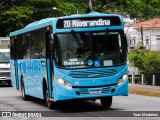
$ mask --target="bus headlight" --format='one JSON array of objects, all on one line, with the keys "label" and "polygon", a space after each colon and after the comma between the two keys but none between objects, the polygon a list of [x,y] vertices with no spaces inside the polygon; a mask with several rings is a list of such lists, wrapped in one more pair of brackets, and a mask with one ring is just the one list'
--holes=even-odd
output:
[{"label": "bus headlight", "polygon": [[118,80],[117,85],[119,86],[129,77],[127,76],[129,75],[125,74]]},{"label": "bus headlight", "polygon": [[61,78],[56,77],[58,78],[57,79],[58,83],[71,90],[72,88],[72,86],[70,82],[66,81]]}]

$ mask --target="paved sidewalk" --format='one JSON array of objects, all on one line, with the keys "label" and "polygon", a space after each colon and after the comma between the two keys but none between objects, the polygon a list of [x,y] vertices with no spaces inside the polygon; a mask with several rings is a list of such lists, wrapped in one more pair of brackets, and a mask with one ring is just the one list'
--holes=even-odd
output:
[{"label": "paved sidewalk", "polygon": [[139,84],[135,84],[129,83],[129,88],[132,88],[142,90],[147,90],[151,91],[160,92],[160,86],[144,85]]}]

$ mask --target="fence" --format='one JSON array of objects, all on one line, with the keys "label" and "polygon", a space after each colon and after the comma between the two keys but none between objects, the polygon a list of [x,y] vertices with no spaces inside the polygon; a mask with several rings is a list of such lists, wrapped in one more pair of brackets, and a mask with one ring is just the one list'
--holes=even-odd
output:
[{"label": "fence", "polygon": [[131,72],[133,73],[129,75],[129,79],[128,79],[130,83],[139,84],[151,85],[156,86],[160,86],[160,73],[145,73],[135,74],[135,72]]}]

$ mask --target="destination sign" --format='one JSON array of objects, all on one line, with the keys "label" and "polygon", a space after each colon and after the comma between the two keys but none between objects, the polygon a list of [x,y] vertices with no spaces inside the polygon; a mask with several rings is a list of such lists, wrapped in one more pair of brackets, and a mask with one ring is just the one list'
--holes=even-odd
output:
[{"label": "destination sign", "polygon": [[108,26],[117,26],[121,25],[121,23],[119,17],[115,16],[111,16],[107,17],[95,17],[85,18],[65,19],[61,19],[57,21],[57,26],[55,27],[60,28],[76,28],[89,27],[93,27]]},{"label": "destination sign", "polygon": [[85,20],[86,21],[82,20],[64,20],[63,22],[64,26],[63,24],[64,28],[77,27],[86,27],[99,26],[103,26],[110,25],[110,20],[96,19],[98,20],[87,20],[89,21]]}]

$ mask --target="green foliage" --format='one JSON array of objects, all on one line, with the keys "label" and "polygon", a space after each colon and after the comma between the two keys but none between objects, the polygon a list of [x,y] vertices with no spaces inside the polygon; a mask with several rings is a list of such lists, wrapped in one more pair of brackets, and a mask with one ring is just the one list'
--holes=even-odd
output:
[{"label": "green foliage", "polygon": [[138,41],[137,45],[137,49],[141,49],[142,51],[144,48],[143,41]]},{"label": "green foliage", "polygon": [[157,17],[159,17],[160,13],[160,0],[93,0],[93,6],[95,11],[102,12],[111,13],[126,14],[130,15],[131,18],[146,19]]},{"label": "green foliage", "polygon": [[27,7],[20,7],[22,6],[18,7],[12,8],[2,13],[1,14],[1,18],[0,27],[1,25],[0,33],[4,36],[5,36],[10,32],[15,30],[20,29],[30,22],[31,22],[31,16],[33,12]]},{"label": "green foliage", "polygon": [[129,52],[128,56],[129,60],[132,64],[134,66],[138,68],[140,72],[151,73],[156,73],[160,71],[160,52],[156,51],[145,51],[147,52],[143,51],[145,50],[139,49],[138,50],[133,52]]},{"label": "green foliage", "polygon": [[[69,15],[74,14],[78,11],[78,13],[87,13],[88,3],[89,0],[24,0],[12,0],[12,2],[8,0],[0,0],[1,5],[0,6],[0,25],[1,27],[0,32],[0,36],[5,36],[9,34],[12,31],[19,29],[32,22],[45,18],[51,17],[64,16],[64,13],[59,11],[53,10],[53,7],[56,7]],[[159,17],[160,13],[160,0],[92,0],[93,10],[93,11],[98,12],[106,13],[127,14],[131,16],[131,18],[146,19],[157,17]]]}]

